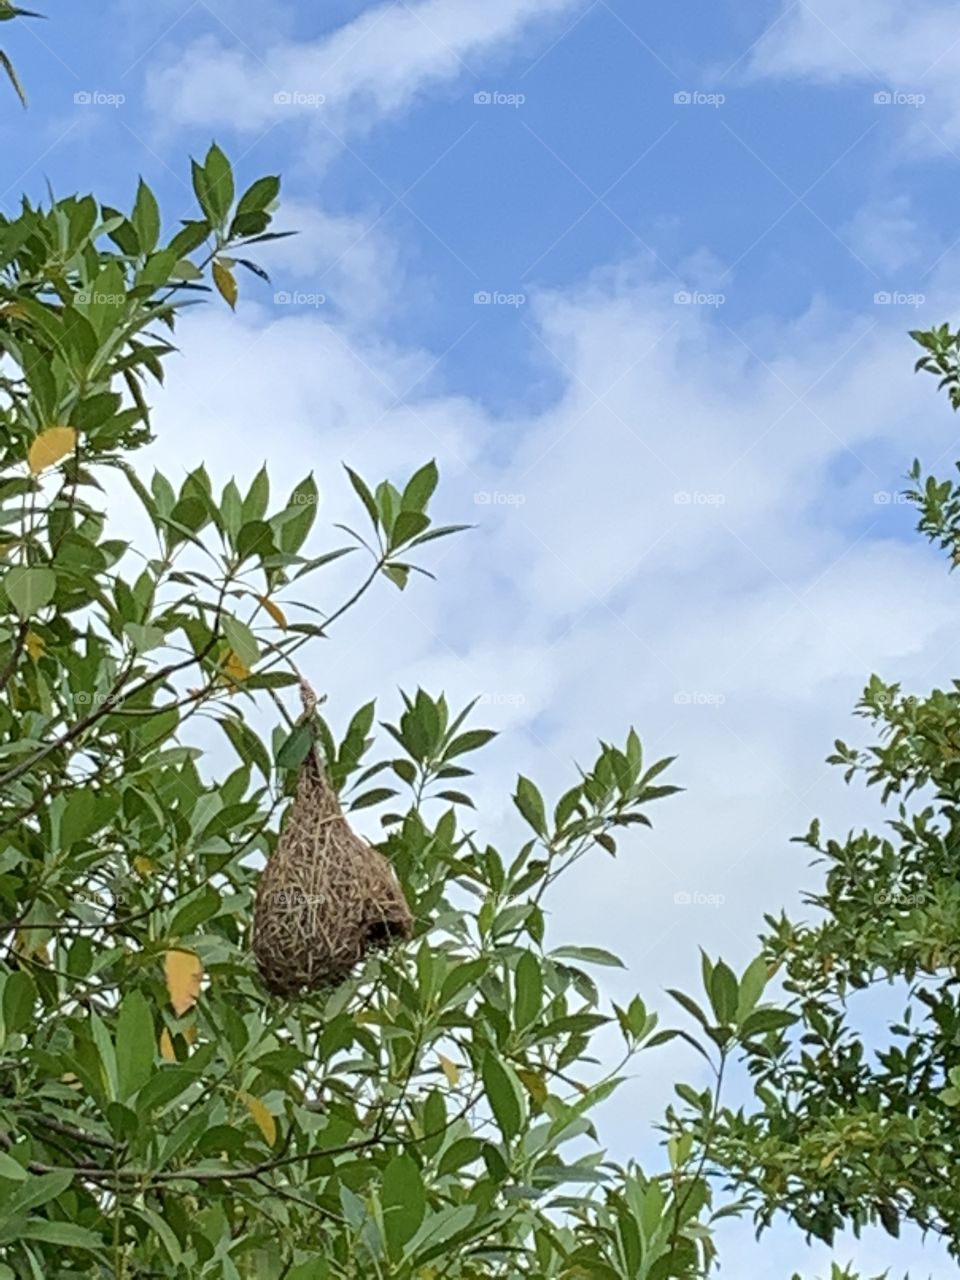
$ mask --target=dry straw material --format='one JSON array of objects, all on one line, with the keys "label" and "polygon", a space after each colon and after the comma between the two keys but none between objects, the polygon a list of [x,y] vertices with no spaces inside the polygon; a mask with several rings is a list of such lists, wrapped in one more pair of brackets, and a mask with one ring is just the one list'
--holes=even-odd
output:
[{"label": "dry straw material", "polygon": [[263,983],[271,993],[291,998],[341,983],[370,950],[411,937],[413,919],[401,888],[386,858],[352,832],[313,748],[301,767],[296,793],[275,849],[262,873],[256,893],[252,945]]}]

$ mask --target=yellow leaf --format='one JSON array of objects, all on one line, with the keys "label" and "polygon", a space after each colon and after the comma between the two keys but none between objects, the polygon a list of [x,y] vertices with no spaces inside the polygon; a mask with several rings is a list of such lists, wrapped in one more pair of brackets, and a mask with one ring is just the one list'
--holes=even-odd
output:
[{"label": "yellow leaf", "polygon": [[221,295],[230,305],[231,309],[235,309],[238,296],[238,287],[232,271],[220,261],[214,260],[212,269],[214,282]]},{"label": "yellow leaf", "polygon": [[241,1098],[268,1145],[272,1147],[276,1140],[277,1131],[275,1118],[262,1101],[246,1093],[241,1093]]},{"label": "yellow leaf", "polygon": [[230,651],[224,665],[224,673],[234,682],[238,683],[248,679],[251,673],[250,668],[246,666],[236,653]]},{"label": "yellow leaf", "polygon": [[133,867],[141,876],[148,877],[153,874],[157,869],[157,864],[149,858],[143,855],[138,855],[133,860]]},{"label": "yellow leaf", "polygon": [[443,1054],[438,1055],[440,1065],[447,1080],[451,1087],[458,1086],[460,1079],[460,1072],[456,1065],[448,1058]]},{"label": "yellow leaf", "polygon": [[43,431],[33,442],[28,453],[28,462],[31,473],[35,475],[58,462],[73,451],[76,446],[77,434],[74,428],[67,426],[56,426]]},{"label": "yellow leaf", "polygon": [[199,995],[203,973],[202,961],[193,953],[180,950],[170,950],[165,953],[165,977],[171,1005],[178,1016],[182,1016],[194,1006]]},{"label": "yellow leaf", "polygon": [[277,604],[265,596],[258,596],[259,601],[273,620],[281,629],[286,630],[288,626],[288,622],[284,613]]},{"label": "yellow leaf", "polygon": [[[168,1028],[164,1028],[161,1033],[159,1042],[161,1055],[166,1060],[173,1062],[177,1061],[173,1038]],[[193,1045],[197,1037],[197,1030],[195,1026],[189,1026],[182,1029],[179,1033],[187,1045]]]},{"label": "yellow leaf", "polygon": [[545,1081],[535,1072],[528,1070],[518,1070],[517,1075],[535,1103],[539,1106],[543,1106],[547,1099],[548,1093]]},{"label": "yellow leaf", "polygon": [[25,638],[25,648],[29,656],[34,662],[38,661],[45,651],[45,641],[33,631],[29,631]]}]

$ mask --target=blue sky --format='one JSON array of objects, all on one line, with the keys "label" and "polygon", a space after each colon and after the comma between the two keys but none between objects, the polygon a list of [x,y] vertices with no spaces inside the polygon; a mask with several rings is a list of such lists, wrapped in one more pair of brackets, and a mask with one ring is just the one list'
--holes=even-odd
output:
[{"label": "blue sky", "polygon": [[[610,994],[636,989],[663,1008],[662,986],[697,984],[698,944],[745,965],[764,912],[793,907],[813,876],[789,841],[818,812],[829,829],[882,821],[870,798],[846,790],[822,762],[834,738],[864,733],[847,715],[871,670],[920,691],[955,674],[954,586],[894,498],[913,455],[945,470],[960,453],[955,420],[913,369],[908,329],[953,318],[960,279],[953,197],[960,160],[960,13],[934,0],[850,0],[638,6],[622,0],[437,0],[307,7],[262,0],[49,2],[49,21],[2,29],[33,103],[24,114],[9,97],[0,116],[3,202],[81,187],[127,205],[142,172],[171,220],[191,211],[187,158],[218,138],[245,179],[283,173],[287,224],[303,234],[262,253],[274,284],[247,279],[236,319],[214,306],[190,317],[157,414],[156,462],[175,473],[203,459],[216,475],[251,474],[265,455],[285,484],[314,467],[332,521],[350,509],[338,469],[342,458],[373,478],[404,475],[435,454],[442,467],[441,515],[479,528],[435,556],[438,585],[380,597],[322,660],[332,716],[344,718],[373,692],[421,682],[463,700],[481,693],[487,720],[504,731],[478,784],[490,835],[513,838],[507,795],[518,768],[558,792],[598,736],[617,738],[634,721],[653,754],[680,754],[676,778],[688,788],[616,862],[587,868],[554,905],[557,938],[612,944],[631,964]],[[641,1147],[674,1078],[698,1067],[666,1050],[611,1113],[618,1155]],[[763,1256],[742,1229],[727,1241],[728,1274],[823,1271],[825,1256],[779,1231]],[[918,1276],[956,1274],[934,1251],[875,1237],[837,1249],[872,1274],[890,1265]],[[678,903],[684,892],[723,898],[715,908]]]}]

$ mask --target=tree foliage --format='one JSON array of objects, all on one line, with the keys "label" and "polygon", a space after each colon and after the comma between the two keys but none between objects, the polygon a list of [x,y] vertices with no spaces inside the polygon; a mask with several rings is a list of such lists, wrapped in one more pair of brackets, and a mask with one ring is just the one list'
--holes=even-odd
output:
[{"label": "tree foliage", "polygon": [[[454,532],[431,522],[437,467],[429,461],[401,486],[346,474],[360,504],[359,528],[306,555],[319,498],[312,475],[278,503],[263,469],[245,492],[231,479],[220,489],[202,467],[179,481],[138,472],[135,456],[151,437],[148,389],[162,380],[179,310],[213,288],[235,306],[238,267],[263,270],[241,254],[268,241],[279,180],[265,176],[237,197],[232,166],[216,145],[192,170],[199,211],[168,238],[154,194],[142,181],[128,213],[74,196],[0,220],[0,937],[0,1276],[230,1277],[659,1277],[701,1274],[710,1260],[710,1190],[684,1139],[671,1147],[672,1169],[656,1177],[606,1161],[590,1113],[617,1088],[633,1055],[664,1038],[641,1001],[605,1012],[591,969],[619,962],[600,948],[547,945],[543,897],[574,862],[598,849],[616,853],[616,839],[671,790],[632,730],[621,749],[609,744],[553,806],[522,776],[513,799],[530,838],[507,854],[488,845],[471,825],[468,757],[493,736],[440,696],[417,689],[377,731],[373,701],[355,711],[342,738],[320,721],[328,774],[349,810],[381,806],[383,845],[417,917],[415,941],[367,963],[336,991],[294,1003],[268,999],[251,964],[248,937],[257,867],[272,850],[305,743],[286,703],[305,644],[327,635],[373,584],[404,590],[432,541]],[[320,614],[303,600],[305,581],[346,555],[365,562],[354,590]],[[106,495],[111,473],[126,484],[152,535],[134,546],[112,534]],[[623,1062],[604,1072],[590,1045],[612,1022],[624,1040]],[[211,719],[223,731],[223,750],[204,762],[195,730]],[[718,1015],[729,1021],[733,974],[717,967]],[[763,976],[753,968],[743,1000],[756,1005]]]},{"label": "tree foliage", "polygon": [[[750,1115],[726,1111],[716,1131],[713,1154],[751,1201],[762,1225],[782,1211],[808,1233],[830,1243],[839,1230],[878,1224],[894,1237],[909,1223],[940,1238],[955,1258],[960,1258],[960,1203],[953,1178],[960,1149],[960,887],[957,852],[960,832],[960,681],[917,697],[874,675],[857,708],[877,735],[865,750],[837,741],[830,762],[877,790],[887,815],[884,832],[864,830],[829,839],[815,821],[802,842],[825,868],[823,888],[809,896],[810,921],[768,916],[764,953],[785,975],[785,988],[800,1022],[796,1032],[747,1055],[759,1105]],[[946,551],[953,567],[960,562],[960,491],[954,481],[928,476],[916,461],[911,468],[908,498],[918,507],[920,532]],[[957,337],[945,327],[912,335],[925,351],[916,368],[936,372],[957,409]],[[879,987],[890,1015],[886,1029],[864,1040],[861,993]]]},{"label": "tree foliage", "polygon": [[[402,483],[344,475],[358,503],[357,524],[318,534],[319,486],[311,473],[278,502],[265,467],[247,487],[198,469],[183,477],[145,474],[137,454],[152,438],[149,398],[161,383],[182,308],[216,294],[235,309],[242,273],[266,275],[250,254],[269,244],[280,179],[266,175],[239,192],[228,157],[215,145],[191,167],[197,213],[166,235],[156,196],[142,180],[126,213],[83,195],[23,207],[0,228],[0,1280],[95,1277],[247,1280],[477,1280],[699,1280],[715,1266],[714,1222],[752,1210],[762,1226],[780,1209],[818,1237],[877,1220],[894,1232],[903,1216],[956,1240],[957,1212],[949,1185],[958,1117],[957,892],[952,866],[960,752],[957,688],[919,702],[874,679],[860,708],[884,729],[883,743],[864,755],[837,744],[837,760],[897,800],[893,837],[807,838],[829,866],[814,925],[770,919],[763,953],[741,973],[703,955],[703,998],[671,992],[695,1030],[663,1029],[638,995],[623,1008],[603,1001],[594,970],[621,962],[600,946],[559,944],[547,931],[548,893],[580,858],[616,854],[624,832],[650,826],[649,806],[674,791],[631,729],[621,747],[602,741],[595,761],[553,802],[521,774],[513,798],[522,840],[506,851],[487,844],[471,799],[470,757],[494,736],[440,694],[411,690],[380,721],[374,700],[346,715],[335,690],[325,690],[334,715],[318,719],[325,769],[347,812],[376,811],[387,856],[417,920],[413,941],[371,958],[337,989],[292,1003],[267,997],[250,958],[249,931],[258,869],[273,850],[311,734],[294,717],[292,696],[318,637],[336,644],[338,621],[374,588],[407,590],[435,541],[459,530],[432,522],[438,468],[429,460]],[[594,1111],[622,1085],[636,1056],[679,1036],[710,1064],[710,1088],[681,1084],[663,1122],[663,1169],[611,1162],[596,1132]],[[894,979],[912,1004],[874,1061],[846,1019],[850,992]],[[914,470],[923,529],[960,561],[960,494]],[[731,1112],[723,1085],[742,1056],[756,1079],[759,1110]],[[131,543],[116,534],[117,480],[150,535]],[[343,599],[330,599],[328,567],[346,558],[359,569]],[[789,1008],[763,1001],[777,968],[785,974]],[[936,337],[938,372],[950,376],[950,334]],[[605,1069],[609,1050],[611,1030],[622,1040],[622,1060]],[[201,750],[210,721],[223,737],[218,750]]]}]

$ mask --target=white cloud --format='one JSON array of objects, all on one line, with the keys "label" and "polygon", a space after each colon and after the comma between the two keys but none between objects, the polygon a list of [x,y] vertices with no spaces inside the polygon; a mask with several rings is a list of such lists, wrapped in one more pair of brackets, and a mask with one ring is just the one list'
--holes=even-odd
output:
[{"label": "white cloud", "polygon": [[[442,465],[441,519],[478,522],[480,529],[435,549],[439,585],[416,584],[402,597],[386,585],[318,658],[333,704],[342,708],[403,682],[447,687],[456,701],[487,693],[486,720],[509,727],[484,783],[485,817],[499,823],[511,775],[521,765],[555,790],[569,778],[571,757],[586,758],[595,734],[616,735],[633,720],[660,753],[680,751],[687,796],[662,808],[662,833],[641,839],[627,861],[605,868],[609,904],[594,873],[577,908],[639,958],[636,911],[664,928],[664,907],[680,887],[732,893],[729,911],[697,921],[743,950],[762,910],[795,889],[800,867],[779,857],[759,870],[745,854],[770,829],[769,845],[782,849],[823,797],[842,810],[849,797],[823,776],[822,758],[871,670],[926,685],[951,651],[952,591],[938,558],[919,541],[879,539],[874,522],[890,514],[873,496],[898,489],[910,454],[941,453],[943,426],[930,404],[933,388],[911,378],[911,351],[894,317],[871,329],[837,315],[831,327],[786,326],[764,368],[715,319],[673,306],[671,288],[627,271],[536,301],[532,321],[566,378],[566,391],[547,412],[523,419],[495,420],[475,401],[430,393],[428,380],[406,404],[403,395],[430,365],[431,353],[402,349],[354,324],[328,323],[311,313],[267,317],[253,308],[238,321],[212,312],[187,320],[182,337],[189,358],[174,365],[158,409],[158,455],[179,472],[202,460],[220,481],[236,469],[248,478],[266,456],[283,491],[313,468],[324,492],[324,525],[356,514],[338,464],[344,458],[372,479],[402,477],[433,454]],[[660,976],[690,948],[685,918],[674,918]],[[347,568],[310,589],[316,605],[338,598]],[[646,896],[636,908],[627,907],[639,857],[648,860]],[[832,469],[841,457],[853,468],[853,479],[837,484]]]},{"label": "white cloud", "polygon": [[398,245],[380,232],[377,214],[334,214],[303,200],[285,198],[272,228],[277,231],[295,230],[295,235],[271,245],[268,257],[272,277],[283,278],[284,288],[274,293],[279,316],[315,311],[321,319],[335,315],[341,320],[376,328],[386,323],[400,307],[410,307],[424,286],[418,281],[409,279]]},{"label": "white cloud", "polygon": [[838,235],[869,265],[883,271],[896,273],[924,257],[928,260],[933,256],[929,233],[921,226],[914,214],[909,196],[897,195],[860,208],[850,221],[838,228]]},{"label": "white cloud", "polygon": [[[759,75],[783,79],[805,79],[828,84],[852,80],[863,83],[865,94],[884,93],[893,95],[893,101],[878,103],[878,112],[898,113],[908,126],[911,143],[944,152],[943,145],[930,133],[939,133],[952,145],[960,136],[960,13],[955,5],[929,0],[907,6],[902,0],[875,0],[867,5],[858,0],[804,0],[803,4],[784,0],[782,11],[755,46],[751,61],[752,70]],[[910,101],[920,94],[924,102]]]},{"label": "white cloud", "polygon": [[368,9],[352,21],[319,40],[308,42],[276,41],[255,50],[231,37],[209,36],[198,41],[149,76],[149,101],[163,122],[256,130],[299,116],[340,133],[361,131],[375,121],[406,109],[423,91],[485,70],[492,55],[511,50],[534,22],[575,11],[583,0],[487,0],[482,6],[458,0],[422,0],[415,4],[384,3]]}]

